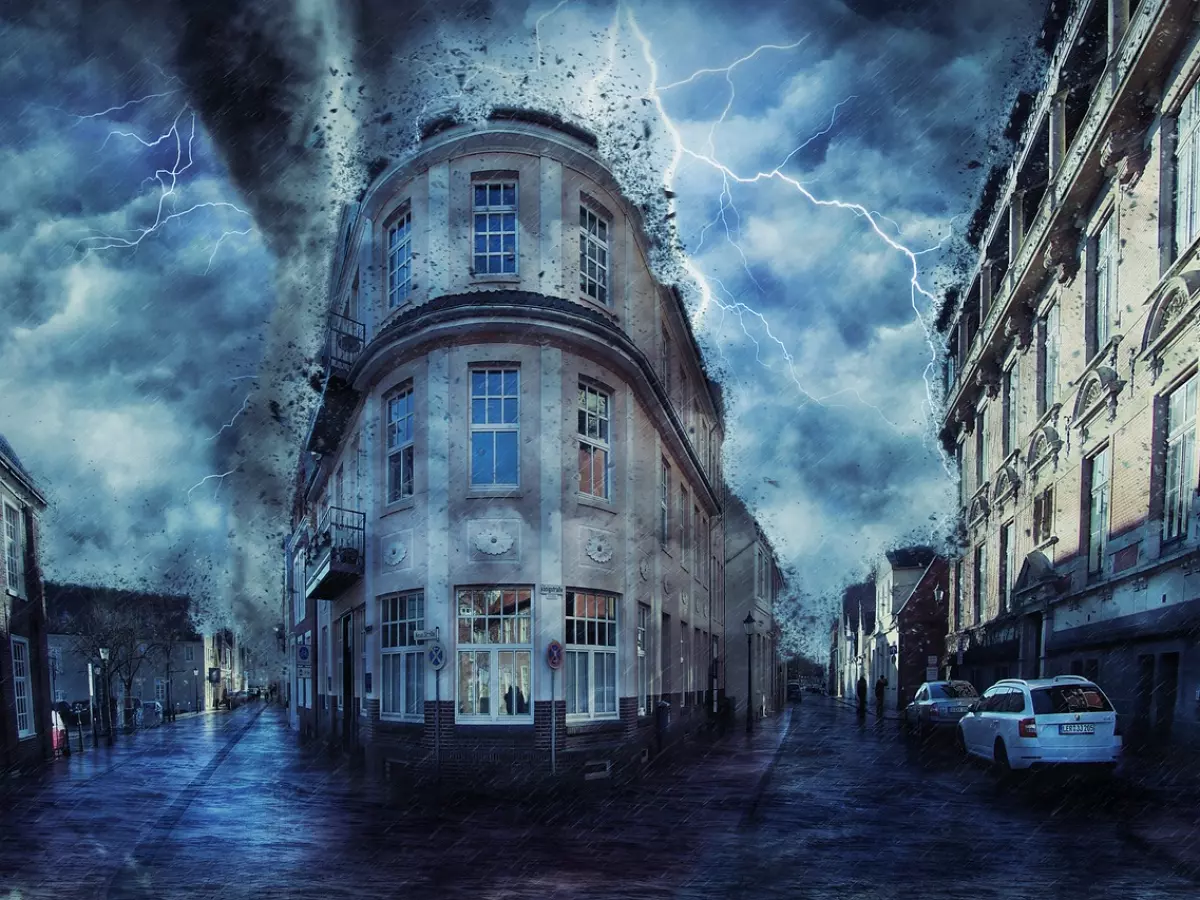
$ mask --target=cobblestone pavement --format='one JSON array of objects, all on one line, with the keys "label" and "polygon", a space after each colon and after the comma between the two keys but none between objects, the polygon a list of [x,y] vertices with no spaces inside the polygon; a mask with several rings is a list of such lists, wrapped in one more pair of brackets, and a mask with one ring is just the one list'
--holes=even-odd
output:
[{"label": "cobblestone pavement", "polygon": [[58,761],[40,775],[0,785],[0,898],[279,898],[770,897],[821,898],[1101,896],[1195,897],[1200,880],[1181,847],[1189,823],[1196,841],[1197,814],[1145,789],[1033,783],[1001,784],[982,768],[958,761],[947,748],[906,744],[892,722],[858,724],[853,713],[833,702],[812,697],[747,737],[739,733],[646,774],[640,782],[621,789],[598,783],[567,798],[525,797],[519,803],[390,795],[377,783],[296,742],[279,708],[257,706],[193,717]]}]

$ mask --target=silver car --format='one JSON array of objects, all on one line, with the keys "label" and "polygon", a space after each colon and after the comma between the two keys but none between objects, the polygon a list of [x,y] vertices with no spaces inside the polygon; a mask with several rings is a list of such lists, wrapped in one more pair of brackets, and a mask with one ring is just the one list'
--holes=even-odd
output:
[{"label": "silver car", "polygon": [[972,683],[959,680],[924,682],[916,693],[913,700],[905,709],[904,722],[910,733],[924,737],[936,730],[953,728],[980,698]]}]

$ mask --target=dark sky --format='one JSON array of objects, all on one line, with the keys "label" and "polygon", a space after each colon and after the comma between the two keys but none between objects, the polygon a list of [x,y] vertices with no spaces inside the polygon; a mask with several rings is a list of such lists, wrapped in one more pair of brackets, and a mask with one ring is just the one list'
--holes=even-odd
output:
[{"label": "dark sky", "polygon": [[658,260],[664,277],[686,276],[696,328],[730,401],[727,470],[811,595],[833,592],[881,549],[940,529],[953,491],[931,434],[925,374],[932,352],[922,320],[970,213],[1016,87],[1039,64],[1032,51],[1045,0],[930,2],[815,0],[753,4],[658,2],[622,7],[600,2],[355,4],[353,9],[313,2],[75,3],[21,3],[0,26],[0,164],[6,182],[0,196],[0,426],[55,504],[44,525],[48,578],[185,588],[249,617],[278,600],[277,538],[285,525],[279,500],[313,396],[308,389],[336,211],[359,190],[371,162],[404,152],[422,119],[449,105],[478,116],[495,104],[527,104],[579,116],[597,132],[628,193],[662,212],[664,175],[678,196],[677,233],[690,255]]}]

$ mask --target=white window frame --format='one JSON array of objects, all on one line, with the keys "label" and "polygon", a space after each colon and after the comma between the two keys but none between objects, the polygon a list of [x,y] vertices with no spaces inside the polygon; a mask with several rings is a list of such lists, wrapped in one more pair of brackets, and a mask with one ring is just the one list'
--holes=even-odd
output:
[{"label": "white window frame", "polygon": [[611,233],[611,221],[582,202],[580,208],[580,257],[579,261],[580,293],[587,299],[605,306],[611,305],[610,285],[609,240]]},{"label": "white window frame", "polygon": [[680,518],[679,522],[680,544],[680,565],[685,570],[690,570],[690,557],[691,549],[690,545],[691,527],[689,522],[690,516],[690,498],[685,485],[681,481],[678,494]]},{"label": "white window frame", "polygon": [[1103,571],[1105,553],[1108,541],[1109,505],[1108,493],[1111,479],[1111,449],[1107,446],[1088,456],[1089,476],[1088,480],[1089,496],[1087,524],[1088,530],[1088,558],[1087,571],[1090,576]]},{"label": "white window frame", "polygon": [[[579,493],[594,499],[611,500],[612,397],[610,393],[590,384],[581,381],[578,386],[577,426],[579,462],[577,476]],[[585,459],[589,484],[585,486],[584,481]],[[600,474],[600,484],[597,488],[597,467]]]},{"label": "white window frame", "polygon": [[413,258],[412,249],[413,226],[411,209],[406,209],[395,217],[386,228],[387,278],[387,301],[389,310],[395,310],[409,301],[412,291]]},{"label": "white window frame", "polygon": [[987,544],[986,540],[974,547],[973,565],[972,606],[973,624],[978,625],[982,623],[986,613],[988,562]]},{"label": "white window frame", "polygon": [[1004,418],[1003,453],[1005,459],[1017,445],[1019,438],[1019,364],[1015,361],[1005,373],[1003,405]]},{"label": "white window frame", "polygon": [[[471,489],[519,488],[520,482],[520,369],[516,366],[490,367],[479,366],[470,368],[468,377],[470,434],[469,449],[469,485]],[[516,451],[516,473],[513,482],[499,481],[496,467],[497,453],[497,442],[499,434],[513,434]],[[487,481],[476,481],[475,435],[492,435],[492,468],[491,479]],[[491,393],[490,380],[492,375],[500,375],[500,393]],[[492,401],[498,402],[500,410],[499,421],[492,421]],[[510,375],[515,376],[515,387],[511,393],[505,383]],[[477,376],[483,376],[483,393],[476,393]],[[482,403],[483,414],[482,421],[476,421],[477,403]],[[511,417],[506,411],[510,400],[514,405],[515,412]]]},{"label": "white window frame", "polygon": [[1163,541],[1169,541],[1186,538],[1189,528],[1193,487],[1196,481],[1196,426],[1197,374],[1192,374],[1163,399],[1163,408],[1166,418],[1166,443],[1164,456]]},{"label": "white window frame", "polygon": [[670,527],[670,483],[671,467],[664,457],[660,466],[660,510],[659,535],[660,545],[664,550],[669,547]]},{"label": "white window frame", "polygon": [[1092,323],[1094,338],[1094,352],[1098,352],[1104,348],[1112,337],[1115,322],[1117,287],[1118,255],[1117,216],[1115,210],[1108,214],[1096,232],[1093,242],[1095,257],[1093,272]]},{"label": "white window frame", "polygon": [[26,599],[25,542],[25,513],[22,508],[11,503],[7,499],[3,501],[4,513],[4,533],[6,580],[6,588],[9,593],[22,599]]},{"label": "white window frame", "polygon": [[692,689],[692,674],[690,660],[691,629],[688,623],[680,620],[680,668],[681,676],[680,681],[681,707],[691,706],[689,695]]},{"label": "white window frame", "polygon": [[194,662],[195,656],[195,647],[191,644],[186,644],[184,648],[184,662]]},{"label": "white window frame", "polygon": [[415,632],[425,628],[425,598],[422,590],[383,595],[379,600],[381,662],[380,681],[380,718],[408,721],[423,721],[425,697],[424,646],[415,639]]},{"label": "white window frame", "polygon": [[976,417],[976,438],[975,443],[976,467],[976,477],[975,490],[979,489],[987,481],[990,474],[989,445],[987,427],[988,421],[986,400],[977,408]]},{"label": "white window frame", "polygon": [[32,671],[30,657],[30,644],[28,639],[12,634],[10,642],[12,656],[14,708],[18,739],[26,739],[36,735],[36,712],[33,694]]},{"label": "white window frame", "polygon": [[1043,334],[1041,383],[1043,404],[1039,411],[1039,417],[1057,402],[1057,386],[1060,350],[1060,309],[1057,301],[1046,311],[1042,324]]},{"label": "white window frame", "polygon": [[298,625],[307,617],[306,601],[306,577],[305,554],[303,548],[293,548],[292,565],[293,599],[293,623]]},{"label": "white window frame", "polygon": [[648,716],[650,687],[649,664],[649,625],[651,609],[648,605],[639,603],[637,609],[638,615],[635,641],[636,651],[638,716]]},{"label": "white window frame", "polygon": [[[564,615],[565,621],[565,654],[564,677],[567,723],[620,719],[618,596],[602,592],[570,590],[566,592]],[[611,708],[598,708],[609,704],[598,702],[597,693],[602,689],[611,701]],[[581,686],[580,673],[584,676]],[[605,681],[601,686],[600,675]]]},{"label": "white window frame", "polygon": [[[472,240],[471,271],[474,277],[515,276],[519,274],[519,225],[518,218],[519,184],[515,178],[473,181],[471,185],[472,195]],[[511,197],[505,196],[511,189]]]},{"label": "white window frame", "polygon": [[[456,614],[458,637],[455,659],[455,721],[464,724],[529,724],[533,723],[535,662],[533,652],[533,589],[526,585],[498,585],[494,586],[462,587],[456,590],[458,608]],[[488,692],[489,712],[463,712],[463,656],[488,653]],[[512,653],[514,669],[519,672],[518,654],[525,654],[528,662],[528,682],[524,687],[527,713],[519,713],[519,700],[511,714],[505,710],[505,692],[501,691],[499,660],[504,653]],[[471,603],[473,611],[477,596],[482,595],[481,604],[490,608],[493,593],[501,595],[501,609],[503,609],[503,593],[514,593],[514,615],[490,615],[473,612],[466,614],[464,604]],[[483,619],[485,640],[476,641],[475,621]],[[497,641],[491,641],[491,620],[497,620]],[[520,613],[523,598],[527,614]]]},{"label": "white window frame", "polygon": [[400,503],[412,497],[415,490],[415,399],[413,383],[407,382],[387,395],[384,400],[386,431],[385,454],[385,474],[386,504]]},{"label": "white window frame", "polygon": [[1176,118],[1174,162],[1176,179],[1174,196],[1175,218],[1175,258],[1183,254],[1200,235],[1200,80],[1187,91]]},{"label": "white window frame", "polygon": [[1015,568],[1016,562],[1016,552],[1015,548],[1016,530],[1014,520],[1002,524],[1000,531],[1000,542],[1001,546],[1000,565],[1004,568],[999,580],[999,608],[1001,612],[1008,610],[1012,604],[1012,590],[1016,576]]},{"label": "white window frame", "polygon": [[164,710],[167,700],[166,694],[167,692],[167,683],[166,679],[156,677],[154,687],[154,697],[156,701],[164,704]]}]

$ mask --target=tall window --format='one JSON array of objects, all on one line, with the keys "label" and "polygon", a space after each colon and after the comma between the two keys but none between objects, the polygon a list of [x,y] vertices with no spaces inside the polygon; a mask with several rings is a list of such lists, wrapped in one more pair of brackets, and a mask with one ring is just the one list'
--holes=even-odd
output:
[{"label": "tall window", "polygon": [[1003,393],[1003,408],[1004,422],[1002,451],[1005,458],[1011,453],[1018,440],[1019,412],[1019,384],[1018,366],[1015,362],[1005,373]]},{"label": "tall window", "polygon": [[415,633],[425,627],[423,591],[380,597],[381,663],[381,711],[382,716],[421,719],[424,714],[424,691],[423,646],[416,641]]},{"label": "tall window", "polygon": [[187,644],[184,649],[184,656],[185,662],[194,662],[194,655],[195,647],[191,644]]},{"label": "tall window", "polygon": [[1093,324],[1092,333],[1093,338],[1089,355],[1093,355],[1106,345],[1112,334],[1112,322],[1116,305],[1117,261],[1116,216],[1111,214],[1101,226],[1094,240],[1095,256],[1093,274],[1094,280],[1091,316]]},{"label": "tall window", "polygon": [[1041,324],[1039,338],[1038,358],[1039,370],[1038,401],[1037,407],[1039,418],[1057,401],[1057,385],[1060,341],[1059,324],[1059,308],[1056,303],[1047,312]]},{"label": "tall window", "polygon": [[1096,573],[1101,571],[1108,537],[1108,510],[1109,460],[1108,447],[1087,459],[1088,476],[1087,481],[1089,494],[1088,509],[1088,573]]},{"label": "tall window", "polygon": [[387,483],[387,502],[392,503],[413,495],[414,487],[413,477],[414,461],[414,416],[413,387],[408,385],[385,400],[386,411]]},{"label": "tall window", "polygon": [[566,675],[566,713],[569,719],[617,718],[617,597],[610,595],[568,591],[566,595],[565,669]]},{"label": "tall window", "polygon": [[976,474],[975,486],[976,490],[986,482],[989,471],[987,423],[987,405],[981,405],[977,412],[975,430],[975,450]]},{"label": "tall window", "polygon": [[579,393],[578,422],[578,467],[579,491],[584,494],[606,500],[611,498],[610,477],[610,422],[611,406],[609,394],[589,385],[580,383],[578,387]]},{"label": "tall window", "polygon": [[504,274],[517,274],[517,186],[515,181],[498,181],[494,182],[481,182],[473,184],[474,200],[474,275]]},{"label": "tall window", "polygon": [[679,503],[679,530],[681,554],[681,564],[685,569],[690,567],[691,555],[691,529],[689,521],[689,505],[688,496],[685,486],[681,483],[679,487],[678,497]]},{"label": "tall window", "polygon": [[668,327],[664,321],[661,326],[660,360],[660,373],[663,383],[663,387],[669,399],[671,392],[671,369],[672,343]]},{"label": "tall window", "polygon": [[1053,516],[1054,508],[1052,487],[1047,487],[1035,496],[1033,507],[1033,542],[1035,547],[1040,546],[1050,539],[1053,533]]},{"label": "tall window", "polygon": [[956,631],[962,628],[962,599],[963,565],[961,559],[955,562],[953,601],[953,626]]},{"label": "tall window", "polygon": [[698,523],[697,554],[697,573],[699,580],[703,583],[707,582],[709,571],[709,559],[710,549],[709,526],[707,519],[702,519],[698,509],[694,509],[694,519]]},{"label": "tall window", "polygon": [[303,548],[298,548],[293,549],[292,568],[293,602],[294,624],[298,624],[304,620],[307,614],[306,605],[306,593],[305,556]]},{"label": "tall window", "polygon": [[532,593],[530,588],[506,587],[462,589],[458,591],[458,720],[468,722],[495,722],[532,721]]},{"label": "tall window", "polygon": [[660,544],[664,549],[669,545],[670,511],[670,467],[664,458],[661,462],[660,475]]},{"label": "tall window", "polygon": [[31,672],[29,654],[29,643],[25,638],[14,636],[10,639],[13,662],[13,683],[18,737],[23,738],[34,735],[36,726],[33,706]]},{"label": "tall window", "polygon": [[688,706],[690,702],[689,693],[692,689],[692,673],[690,665],[690,631],[688,623],[680,621],[679,653],[681,701],[681,706]]},{"label": "tall window", "polygon": [[1011,594],[1013,582],[1016,574],[1015,567],[1015,548],[1013,523],[1009,522],[1003,525],[1000,532],[999,579],[999,610],[1002,614],[1007,611],[1011,602]]},{"label": "tall window", "polygon": [[982,623],[984,603],[986,597],[987,563],[986,544],[980,544],[975,548],[973,590],[972,596],[973,606],[973,620],[974,624]]},{"label": "tall window", "polygon": [[955,471],[958,477],[958,504],[960,508],[966,505],[967,495],[964,464],[964,448],[962,442],[956,444],[955,449]]},{"label": "tall window", "polygon": [[389,226],[387,232],[388,307],[393,310],[409,300],[412,283],[412,220],[411,211],[406,211]]},{"label": "tall window", "polygon": [[605,305],[609,304],[609,261],[608,257],[609,245],[609,223],[585,206],[580,205],[580,254],[579,261],[581,293],[593,300]]},{"label": "tall window", "polygon": [[648,647],[650,607],[644,604],[639,603],[637,609],[638,614],[636,636],[637,670],[636,674],[637,686],[638,716],[644,716],[648,714],[649,704],[649,690]]},{"label": "tall window", "polygon": [[1174,390],[1167,399],[1167,407],[1163,535],[1164,540],[1186,537],[1189,523],[1192,488],[1195,481],[1195,435],[1197,388],[1197,376],[1193,375],[1185,383]]},{"label": "tall window", "polygon": [[1200,82],[1190,89],[1180,110],[1176,125],[1177,141],[1175,155],[1176,179],[1175,202],[1175,256],[1182,254],[1200,234],[1200,135]]},{"label": "tall window", "polygon": [[24,522],[23,512],[17,506],[4,502],[4,536],[7,588],[11,592],[20,597],[25,597]]},{"label": "tall window", "polygon": [[161,678],[156,678],[154,687],[155,693],[155,700],[161,703],[166,703],[166,692],[167,684],[165,679]]},{"label": "tall window", "polygon": [[471,371],[471,486],[519,486],[519,373],[517,369],[476,369]]}]

